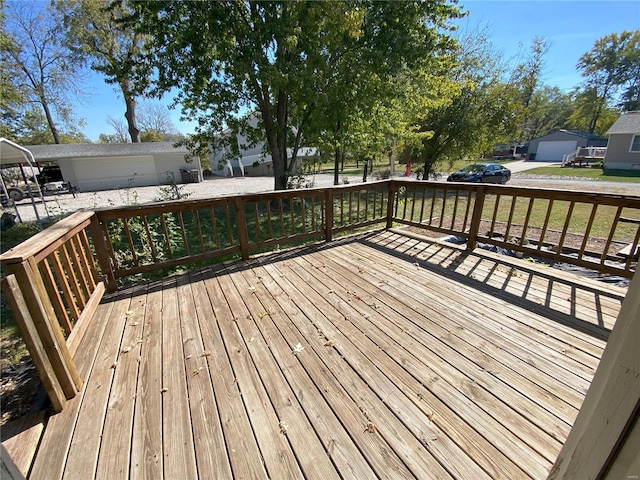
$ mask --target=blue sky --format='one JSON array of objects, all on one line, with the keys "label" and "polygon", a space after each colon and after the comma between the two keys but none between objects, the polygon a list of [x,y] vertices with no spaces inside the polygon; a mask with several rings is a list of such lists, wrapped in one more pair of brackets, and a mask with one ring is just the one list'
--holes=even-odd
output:
[{"label": "blue sky", "polygon": [[[573,1],[553,0],[524,0],[520,1],[502,0],[460,0],[459,4],[469,11],[469,16],[458,22],[461,29],[473,29],[477,26],[487,27],[494,47],[507,60],[515,61],[530,45],[533,38],[537,36],[542,37],[549,42],[549,50],[546,54],[543,82],[551,86],[557,86],[567,92],[580,82],[581,78],[575,67],[581,55],[590,50],[596,40],[610,33],[640,29],[640,0],[577,0]],[[106,122],[106,117],[123,118],[124,104],[111,85],[107,85],[99,75],[88,76],[88,87],[94,94],[77,107],[78,116],[85,119],[86,125],[82,130],[92,141],[96,141],[100,133],[113,133],[111,128]],[[170,113],[174,123],[183,134],[193,132],[193,124],[179,122],[180,112],[178,108]],[[171,103],[168,97],[164,103]]]}]

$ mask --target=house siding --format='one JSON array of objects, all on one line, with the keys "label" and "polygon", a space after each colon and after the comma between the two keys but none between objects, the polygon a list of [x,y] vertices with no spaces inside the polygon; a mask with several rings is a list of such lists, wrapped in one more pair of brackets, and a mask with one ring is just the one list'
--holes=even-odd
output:
[{"label": "house siding", "polygon": [[640,171],[640,152],[629,152],[634,134],[628,133],[626,134],[611,134],[610,137],[606,155],[604,161],[605,169],[628,170],[636,170]]},{"label": "house siding", "polygon": [[556,131],[544,136],[530,140],[528,148],[527,160],[539,160],[536,157],[539,144],[543,142],[549,142],[576,141],[576,148],[590,146],[607,147],[607,140],[604,138],[591,138],[585,134],[578,134],[567,131]]}]

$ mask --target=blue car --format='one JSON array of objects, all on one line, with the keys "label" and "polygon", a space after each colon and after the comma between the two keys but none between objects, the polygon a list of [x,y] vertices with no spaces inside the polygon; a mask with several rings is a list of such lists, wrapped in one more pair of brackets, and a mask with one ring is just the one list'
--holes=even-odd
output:
[{"label": "blue car", "polygon": [[458,171],[448,176],[447,181],[483,183],[495,183],[504,184],[511,178],[511,171],[502,165],[494,163],[477,163],[469,165]]}]

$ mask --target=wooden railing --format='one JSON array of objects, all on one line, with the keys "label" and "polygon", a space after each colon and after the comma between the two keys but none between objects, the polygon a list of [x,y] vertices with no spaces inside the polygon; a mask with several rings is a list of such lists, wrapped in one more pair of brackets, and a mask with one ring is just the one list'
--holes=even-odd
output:
[{"label": "wooden railing", "polygon": [[[481,243],[515,252],[586,267],[631,278],[635,272],[640,234],[640,197],[512,187],[493,185],[390,180],[378,182],[313,189],[284,191],[191,201],[179,201],[76,213],[28,240],[0,257],[5,276],[2,287],[56,411],[82,387],[72,357],[104,292],[116,289],[119,278],[238,255],[246,260],[252,253],[318,240],[331,241],[335,235],[379,226],[389,228],[399,224],[435,233],[440,236],[458,236],[471,251]],[[625,247],[629,254],[622,258],[618,252]]]},{"label": "wooden railing", "polygon": [[[67,399],[73,398],[82,386],[82,382],[71,359],[105,290],[105,284],[98,272],[96,251],[103,250],[103,240],[93,212],[79,212],[65,219],[3,254],[0,259],[3,270],[2,290],[25,341],[55,411],[61,411]],[[108,266],[108,259],[103,255],[103,260]]]},{"label": "wooden railing", "polygon": [[401,181],[395,180],[394,187],[397,192],[391,221],[447,235],[455,235],[467,240],[467,249],[475,249],[479,242],[511,251],[548,259],[555,262],[563,262],[629,278],[634,275],[640,236],[640,197],[607,194],[489,185]]},{"label": "wooden railing", "polygon": [[193,201],[179,201],[96,211],[107,246],[115,277],[117,278],[239,254],[246,259],[251,252],[268,250],[284,245],[320,239],[330,240],[334,234],[379,223],[386,224],[389,199],[389,185],[386,181],[325,189],[294,190]]}]

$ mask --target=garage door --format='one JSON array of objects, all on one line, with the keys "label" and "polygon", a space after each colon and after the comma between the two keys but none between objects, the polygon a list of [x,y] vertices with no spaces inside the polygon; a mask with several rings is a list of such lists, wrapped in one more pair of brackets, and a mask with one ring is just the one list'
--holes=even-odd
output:
[{"label": "garage door", "polygon": [[88,191],[121,188],[153,184],[157,184],[157,176],[153,156],[132,156],[130,157],[95,157],[88,159],[74,159],[73,166],[80,191]]},{"label": "garage door", "polygon": [[577,141],[573,140],[569,141],[544,141],[539,143],[535,157],[536,161],[555,161],[559,162],[562,161],[564,155],[575,151],[577,147]]}]

